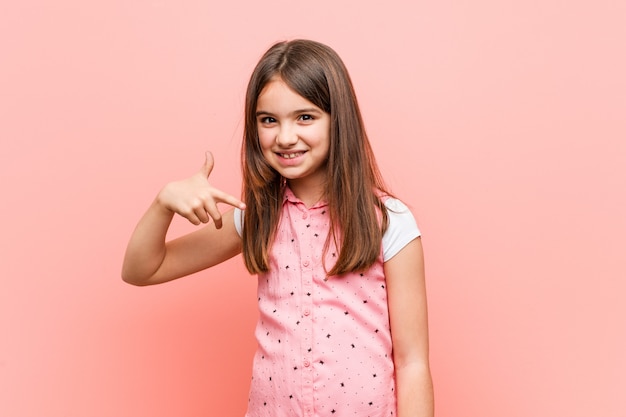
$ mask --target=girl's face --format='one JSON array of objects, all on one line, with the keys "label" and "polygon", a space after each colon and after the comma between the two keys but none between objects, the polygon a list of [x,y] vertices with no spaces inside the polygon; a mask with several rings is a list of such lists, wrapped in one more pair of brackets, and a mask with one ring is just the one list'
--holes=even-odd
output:
[{"label": "girl's face", "polygon": [[294,187],[323,187],[326,175],[325,168],[330,146],[330,115],[291,89],[279,78],[273,78],[263,89],[258,97],[256,113],[257,126],[260,146],[265,159],[277,172],[287,179],[293,191]]}]

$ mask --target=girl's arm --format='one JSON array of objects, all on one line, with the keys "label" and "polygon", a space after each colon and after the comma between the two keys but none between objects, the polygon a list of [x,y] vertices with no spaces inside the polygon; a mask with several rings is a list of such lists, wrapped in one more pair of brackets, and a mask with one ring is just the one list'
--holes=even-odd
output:
[{"label": "girl's arm", "polygon": [[422,245],[420,238],[416,238],[384,264],[388,294],[388,299],[396,379],[396,390],[398,406],[398,417],[432,417],[434,413],[434,401],[433,388],[429,365],[427,307]]},{"label": "girl's arm", "polygon": [[[244,209],[244,204],[236,198],[210,186],[208,179],[213,167],[213,159],[211,154],[207,152],[207,159],[200,172],[185,180],[171,183],[165,186],[139,222],[132,235],[128,244],[122,268],[122,277],[126,282],[136,285],[151,285],[166,282],[207,268],[227,260],[241,251],[241,240],[235,228],[232,210],[222,215],[217,207],[217,203],[224,203]],[[195,225],[206,223],[212,218],[214,222],[199,230],[169,242],[165,242],[167,231],[175,213],[186,218]]]}]

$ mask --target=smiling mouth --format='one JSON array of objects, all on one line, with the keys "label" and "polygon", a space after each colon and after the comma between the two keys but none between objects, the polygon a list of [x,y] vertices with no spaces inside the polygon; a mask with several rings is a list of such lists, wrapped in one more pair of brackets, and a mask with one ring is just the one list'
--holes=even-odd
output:
[{"label": "smiling mouth", "polygon": [[304,154],[304,152],[297,152],[293,153],[279,153],[278,155],[286,159],[292,159],[300,156]]}]

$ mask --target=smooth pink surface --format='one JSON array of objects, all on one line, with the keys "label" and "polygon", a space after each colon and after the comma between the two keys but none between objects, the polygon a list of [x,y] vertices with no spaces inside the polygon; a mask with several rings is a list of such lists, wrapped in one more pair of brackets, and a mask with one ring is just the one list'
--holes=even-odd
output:
[{"label": "smooth pink surface", "polygon": [[[255,283],[237,259],[191,278],[153,288],[135,288],[122,283],[119,274],[125,244],[140,215],[164,182],[193,174],[201,165],[206,148],[215,154],[214,183],[237,195],[240,189],[238,160],[245,84],[258,57],[277,39],[308,37],[328,43],[338,51],[350,69],[381,168],[395,192],[413,207],[424,235],[430,307],[432,366],[439,416],[523,417],[586,416],[620,417],[626,415],[626,267],[626,77],[624,52],[626,3],[617,0],[517,2],[488,1],[394,2],[289,1],[227,2],[29,0],[0,5],[0,176],[2,185],[0,259],[0,415],[8,417],[66,417],[242,415],[246,406],[256,311]],[[180,220],[173,235],[193,229]]]}]

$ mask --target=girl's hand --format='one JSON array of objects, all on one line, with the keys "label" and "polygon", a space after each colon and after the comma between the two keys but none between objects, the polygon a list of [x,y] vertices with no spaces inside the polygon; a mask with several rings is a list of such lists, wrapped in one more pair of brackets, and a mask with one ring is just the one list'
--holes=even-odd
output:
[{"label": "girl's hand", "polygon": [[214,161],[211,152],[206,152],[206,160],[200,171],[191,177],[183,180],[170,183],[163,188],[157,197],[157,203],[169,211],[176,213],[185,218],[195,225],[208,222],[212,218],[217,229],[222,228],[222,214],[217,207],[218,203],[224,203],[245,210],[245,204],[236,198],[211,186],[208,180],[214,166]]}]

